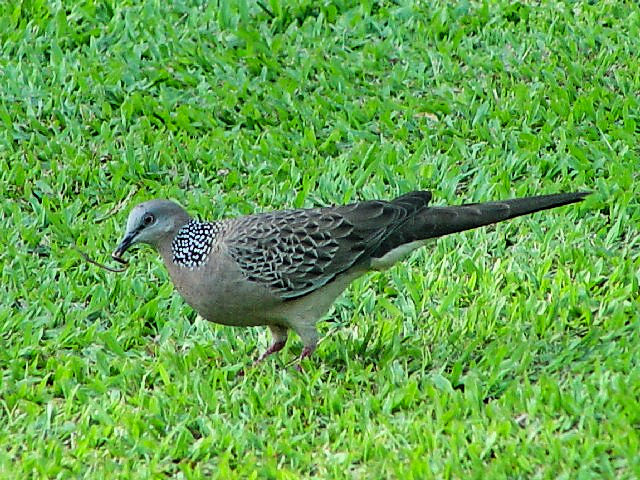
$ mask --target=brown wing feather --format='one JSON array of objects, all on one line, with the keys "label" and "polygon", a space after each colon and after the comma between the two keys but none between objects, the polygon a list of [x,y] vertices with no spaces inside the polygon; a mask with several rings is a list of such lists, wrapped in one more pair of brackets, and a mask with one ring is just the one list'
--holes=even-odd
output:
[{"label": "brown wing feather", "polygon": [[230,253],[249,280],[265,284],[283,299],[291,299],[303,296],[329,283],[340,274],[359,264],[367,265],[373,253],[383,244],[384,240],[418,210],[426,206],[430,198],[429,192],[413,192],[391,202],[381,201],[369,201],[344,206],[281,211],[244,217],[230,222],[235,222],[225,242]]}]

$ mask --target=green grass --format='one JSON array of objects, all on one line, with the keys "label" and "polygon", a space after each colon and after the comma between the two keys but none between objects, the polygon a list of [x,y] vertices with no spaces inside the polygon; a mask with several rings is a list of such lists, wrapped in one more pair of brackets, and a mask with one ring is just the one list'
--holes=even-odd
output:
[{"label": "green grass", "polygon": [[[636,478],[640,476],[640,79],[636,57],[640,49],[640,8],[633,0],[610,2],[487,2],[251,1],[26,0],[0,3],[0,259],[0,478],[299,478]],[[364,276],[341,297],[321,329],[325,338],[303,375],[286,366],[302,348],[296,337],[280,355],[238,379],[235,374],[270,342],[263,329],[233,329],[203,322],[174,292],[160,259],[148,249],[138,249],[126,274],[107,273],[84,262],[69,246],[74,244],[104,262],[122,234],[129,207],[150,197],[171,197],[206,219],[288,207],[320,205],[395,195],[420,188],[433,190],[436,205],[584,189],[596,192],[585,203],[442,239],[386,273]]]}]

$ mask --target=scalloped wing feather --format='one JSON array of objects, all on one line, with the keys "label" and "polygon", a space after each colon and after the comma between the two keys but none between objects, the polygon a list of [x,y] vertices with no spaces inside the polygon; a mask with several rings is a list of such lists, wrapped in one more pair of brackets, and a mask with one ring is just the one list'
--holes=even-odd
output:
[{"label": "scalloped wing feather", "polygon": [[361,265],[364,272],[369,266],[372,255],[394,231],[418,210],[426,207],[430,197],[429,192],[413,192],[391,202],[381,201],[369,201],[344,206],[281,211],[249,216],[231,220],[225,242],[229,252],[249,280],[264,284],[284,300],[298,298],[314,291],[329,283],[342,273]]}]

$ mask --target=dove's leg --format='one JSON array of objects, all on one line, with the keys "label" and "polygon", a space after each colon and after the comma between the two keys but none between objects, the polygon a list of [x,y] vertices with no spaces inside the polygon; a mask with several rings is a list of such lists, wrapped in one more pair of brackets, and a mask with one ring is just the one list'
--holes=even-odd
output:
[{"label": "dove's leg", "polygon": [[273,341],[266,351],[261,354],[258,359],[254,361],[254,365],[255,365],[263,361],[268,356],[281,350],[285,346],[288,336],[288,328],[277,325],[268,325],[271,332]]},{"label": "dove's leg", "polygon": [[299,362],[296,368],[301,371],[302,369],[299,363],[306,358],[310,357],[316,349],[318,342],[318,334],[315,325],[308,325],[307,327],[295,329],[300,337],[303,343],[303,349],[299,358]]}]

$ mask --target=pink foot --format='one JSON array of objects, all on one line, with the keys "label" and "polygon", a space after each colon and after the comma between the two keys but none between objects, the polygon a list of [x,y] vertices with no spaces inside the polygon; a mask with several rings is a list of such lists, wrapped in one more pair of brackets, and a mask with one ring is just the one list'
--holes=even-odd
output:
[{"label": "pink foot", "polygon": [[303,372],[304,371],[301,363],[305,358],[309,358],[312,354],[315,351],[316,347],[315,345],[311,346],[305,346],[303,349],[299,358],[299,362],[297,363],[295,367],[299,372]]},{"label": "pink foot", "polygon": [[264,352],[253,362],[253,366],[257,365],[270,355],[280,351],[284,347],[286,343],[286,338],[285,340],[281,340],[273,342],[269,348]]}]

